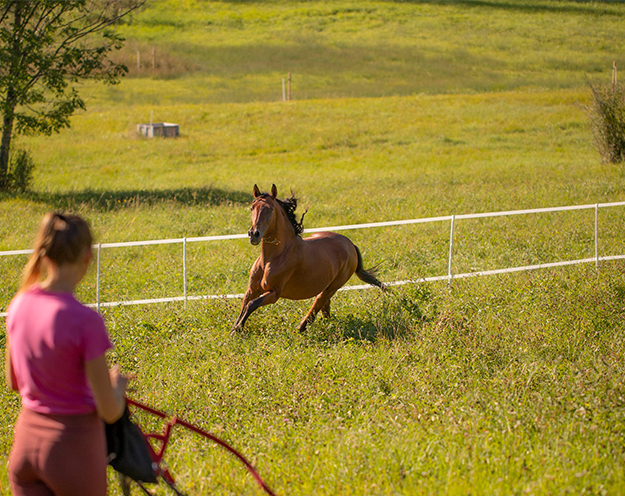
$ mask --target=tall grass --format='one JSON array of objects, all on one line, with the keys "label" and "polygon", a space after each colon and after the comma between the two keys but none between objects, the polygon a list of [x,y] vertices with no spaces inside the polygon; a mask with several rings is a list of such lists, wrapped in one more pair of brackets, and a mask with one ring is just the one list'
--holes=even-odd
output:
[{"label": "tall grass", "polygon": [[604,160],[614,163],[621,163],[625,158],[625,91],[622,86],[614,82],[611,86],[606,84],[594,83],[589,84],[593,97],[592,102],[587,109],[590,117],[597,146]]},{"label": "tall grass", "polygon": [[[338,295],[331,320],[320,320],[303,336],[293,330],[301,309],[290,303],[263,309],[245,335],[231,336],[228,329],[237,304],[225,302],[195,303],[185,312],[178,306],[111,309],[104,311],[116,348],[110,359],[137,376],[133,396],[217,433],[253,459],[261,473],[279,494],[489,494],[573,492],[622,494],[624,432],[623,427],[623,270],[614,263],[597,272],[591,266],[457,282],[452,289],[434,284],[400,288],[385,296],[374,291]],[[166,457],[183,490],[193,494],[261,494],[239,463],[209,443],[179,429]],[[12,417],[17,409],[15,397],[2,389],[4,415]],[[3,424],[5,449],[10,438],[8,424]],[[121,494],[112,477],[112,494]],[[140,415],[143,425],[159,428]]]}]

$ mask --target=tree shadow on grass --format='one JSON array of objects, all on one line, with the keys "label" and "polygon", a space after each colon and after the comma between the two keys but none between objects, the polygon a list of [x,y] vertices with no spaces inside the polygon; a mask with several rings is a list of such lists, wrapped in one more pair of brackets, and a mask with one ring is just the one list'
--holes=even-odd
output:
[{"label": "tree shadow on grass", "polygon": [[375,304],[369,303],[368,310],[359,314],[352,314],[338,313],[334,314],[328,319],[320,318],[312,327],[313,334],[312,338],[321,341],[337,342],[346,340],[365,341],[373,343],[380,339],[391,340],[399,340],[412,336],[421,329],[423,325],[437,319],[439,312],[431,290],[428,286],[418,284],[387,292],[382,294]]},{"label": "tree shadow on grass", "polygon": [[[621,3],[623,0],[573,0],[560,4],[557,2],[547,4],[543,1],[530,1],[522,2],[507,0],[382,0],[391,3],[427,4],[456,5],[474,8],[490,8],[515,12],[537,13],[536,14],[547,12],[564,13],[586,15],[590,14],[599,15],[614,15],[621,16],[622,14],[606,8],[599,8],[601,4],[607,5]],[[224,3],[243,4],[266,3],[266,0],[224,0]],[[301,3],[305,3],[311,0],[300,0]]]},{"label": "tree shadow on grass", "polygon": [[555,2],[548,4],[543,1],[526,2],[495,0],[384,0],[393,3],[405,3],[422,4],[420,3],[447,5],[455,5],[472,8],[488,8],[513,12],[519,12],[531,14],[552,13],[560,13],[584,15],[609,15],[622,16],[622,13],[603,7],[598,6],[602,4],[617,4],[623,0],[573,0],[561,3]]},{"label": "tree shadow on grass", "polygon": [[329,319],[322,319],[312,328],[313,332],[310,337],[316,341],[331,342],[338,342],[350,340],[373,343],[380,339],[393,340],[405,338],[414,331],[403,323],[392,319],[388,319],[364,318],[353,315],[345,315],[347,316],[333,317]]},{"label": "tree shadow on grass", "polygon": [[359,341],[367,341],[372,343],[376,342],[379,337],[379,330],[373,319],[369,318],[364,319],[353,315],[346,315],[348,316],[336,318],[337,324],[342,331],[342,335],[343,339],[351,339]]},{"label": "tree shadow on grass", "polygon": [[203,207],[229,205],[238,205],[249,204],[254,199],[250,193],[238,191],[231,191],[209,187],[187,188],[156,190],[143,189],[108,191],[103,191],[91,189],[66,193],[54,193],[32,192],[25,193],[19,196],[36,202],[46,204],[55,209],[69,211],[78,211],[86,209],[104,212],[110,212],[148,205],[167,204],[181,206],[198,206]]}]

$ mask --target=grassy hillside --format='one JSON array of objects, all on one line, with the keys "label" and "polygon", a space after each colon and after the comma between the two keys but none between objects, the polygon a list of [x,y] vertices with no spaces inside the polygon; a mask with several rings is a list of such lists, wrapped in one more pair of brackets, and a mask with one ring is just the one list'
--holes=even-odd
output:
[{"label": "grassy hillside", "polygon": [[[123,54],[131,74],[116,88],[82,85],[89,109],[73,118],[72,128],[52,137],[20,137],[19,144],[30,149],[37,165],[32,191],[0,196],[0,251],[29,247],[41,214],[55,208],[73,210],[89,218],[98,241],[107,242],[246,232],[253,184],[267,190],[275,182],[282,197],[295,191],[310,227],[479,212],[625,200],[625,173],[622,166],[602,163],[594,147],[584,108],[590,98],[584,76],[609,80],[612,61],[622,57],[624,4],[611,2],[481,1],[370,2],[153,0],[122,29],[129,42]],[[622,262],[507,275],[401,287],[385,295],[375,291],[346,292],[335,296],[332,319],[320,319],[303,335],[294,330],[310,303],[281,301],[252,315],[244,334],[229,335],[241,302],[234,300],[131,307],[105,309],[103,313],[116,347],[109,360],[135,376],[133,396],[221,435],[248,456],[279,495],[562,494],[623,494],[625,387],[625,274]],[[593,211],[458,221],[455,234],[455,272],[481,270],[593,256]],[[346,232],[361,247],[367,267],[379,263],[383,281],[446,274],[449,223]],[[103,301],[180,295],[182,291],[180,245],[103,251]],[[179,430],[167,458],[187,494],[261,494],[241,465],[219,449]],[[241,292],[258,249],[244,241],[189,244],[189,294]],[[603,255],[623,254],[623,207],[600,211],[600,250]],[[0,382],[0,465],[5,466],[19,400],[3,386]],[[15,293],[24,256],[0,258],[0,312]],[[182,137],[173,140],[139,138],[135,124],[149,121],[153,111],[155,120],[179,123]],[[95,276],[92,269],[77,294],[84,301],[95,300]],[[294,101],[281,103],[281,78],[292,72]],[[8,494],[7,470],[1,470],[0,494]],[[142,69],[136,69],[136,49],[141,50]],[[112,495],[121,494],[111,472]],[[0,346],[6,336],[1,322]]]},{"label": "grassy hillside", "polygon": [[[282,98],[281,80],[291,73],[294,99],[478,92],[519,89],[570,88],[584,86],[585,78],[610,73],[613,61],[624,65],[622,28],[625,6],[620,2],[606,2],[519,0],[514,2],[469,0],[411,1],[328,1],[210,2],[194,0],[154,0],[121,31],[128,39],[127,48],[121,56],[131,70],[131,77],[141,77],[146,87],[126,86],[107,92],[107,98],[126,103],[213,102],[276,101]],[[136,51],[140,52],[141,69],[137,69]]]}]

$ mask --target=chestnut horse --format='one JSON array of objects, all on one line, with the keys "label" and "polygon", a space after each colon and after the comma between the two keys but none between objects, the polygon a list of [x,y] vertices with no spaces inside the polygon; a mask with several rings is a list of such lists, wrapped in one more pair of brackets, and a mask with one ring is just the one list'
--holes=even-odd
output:
[{"label": "chestnut horse", "polygon": [[258,186],[254,185],[254,200],[252,204],[252,226],[248,233],[252,245],[261,244],[261,253],[251,268],[248,287],[245,293],[240,313],[233,327],[233,331],[242,328],[251,313],[262,306],[275,303],[280,297],[299,301],[317,296],[311,308],[299,325],[299,331],[305,330],[308,324],[313,322],[319,310],[327,318],[330,312],[330,300],[337,290],[343,286],[354,273],[365,282],[383,289],[383,285],[372,272],[364,269],[360,251],[347,237],[331,232],[320,232],[304,239],[300,236],[303,231],[302,219],[298,222],[294,214],[298,201],[293,197],[283,200],[277,199],[277,189],[274,183],[270,193],[261,193]]}]

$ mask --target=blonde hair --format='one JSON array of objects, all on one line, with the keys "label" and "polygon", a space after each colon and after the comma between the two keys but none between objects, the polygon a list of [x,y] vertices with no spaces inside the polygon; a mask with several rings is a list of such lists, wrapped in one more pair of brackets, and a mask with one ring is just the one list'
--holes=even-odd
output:
[{"label": "blonde hair", "polygon": [[58,265],[77,262],[86,249],[92,245],[92,236],[88,223],[79,216],[57,212],[50,212],[45,215],[40,224],[33,247],[34,251],[23,269],[20,291],[24,291],[37,282],[41,277],[43,257],[47,257]]}]

